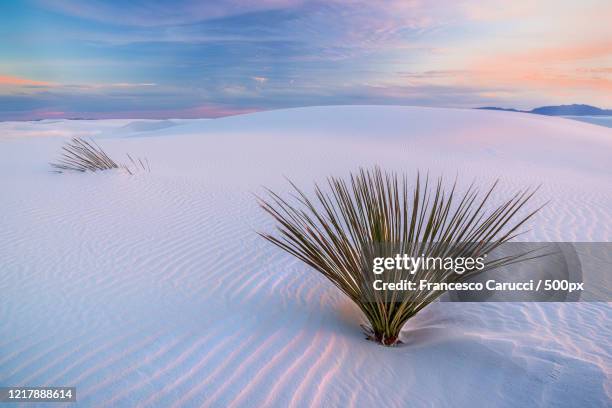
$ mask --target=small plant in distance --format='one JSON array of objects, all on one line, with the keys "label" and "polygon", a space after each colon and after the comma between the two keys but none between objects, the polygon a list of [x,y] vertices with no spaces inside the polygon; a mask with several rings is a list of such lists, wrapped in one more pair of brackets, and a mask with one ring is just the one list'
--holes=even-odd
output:
[{"label": "small plant in distance", "polygon": [[147,159],[143,160],[139,158],[135,160],[128,154],[127,155],[133,166],[131,169],[128,165],[122,163],[118,163],[111,159],[108,154],[93,141],[87,141],[81,138],[73,138],[62,147],[63,152],[61,158],[55,163],[51,163],[51,166],[55,168],[57,172],[72,171],[82,172],[93,171],[91,172],[113,169],[123,169],[132,175],[136,170],[141,169],[145,171],[150,171],[150,167]]},{"label": "small plant in distance", "polygon": [[[489,211],[484,210],[495,189],[497,181],[482,194],[472,184],[463,195],[456,192],[456,181],[448,191],[444,189],[441,178],[434,184],[417,175],[413,189],[409,188],[407,177],[385,172],[377,167],[371,170],[362,169],[347,180],[329,176],[326,190],[316,184],[312,198],[290,181],[295,193],[290,201],[267,189],[268,199],[258,198],[260,206],[277,222],[277,234],[259,233],[262,237],[304,262],[326,277],[358,306],[369,322],[369,327],[363,326],[368,339],[390,346],[400,343],[400,330],[409,319],[445,292],[441,290],[408,291],[400,295],[395,291],[378,291],[373,289],[372,254],[379,248],[393,248],[392,252],[417,257],[476,257],[487,253],[518,235],[518,229],[542,207],[518,218],[517,213],[531,198],[537,189],[520,191]],[[426,278],[440,282],[460,282],[480,272],[475,270],[460,274],[440,268],[420,271],[419,279]],[[487,267],[487,270],[524,259],[523,255],[499,258]]]}]

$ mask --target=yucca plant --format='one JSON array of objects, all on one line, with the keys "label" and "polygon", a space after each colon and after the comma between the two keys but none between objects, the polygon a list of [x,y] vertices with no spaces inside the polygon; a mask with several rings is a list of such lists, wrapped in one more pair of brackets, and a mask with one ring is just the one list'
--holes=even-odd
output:
[{"label": "yucca plant", "polygon": [[[268,198],[258,197],[260,206],[277,221],[277,234],[259,233],[262,237],[304,262],[326,277],[359,307],[369,322],[369,327],[363,326],[368,339],[390,346],[399,343],[400,330],[409,319],[445,292],[443,290],[399,291],[378,291],[373,288],[372,258],[381,254],[398,253],[416,257],[477,257],[487,254],[520,233],[518,229],[542,207],[519,217],[517,213],[531,199],[537,188],[520,191],[490,210],[485,210],[497,185],[497,181],[482,195],[473,184],[462,194],[458,194],[456,179],[449,190],[445,190],[441,177],[434,183],[417,175],[414,186],[410,189],[407,176],[384,172],[378,167],[371,170],[362,169],[347,180],[329,176],[326,191],[315,183],[314,196],[310,197],[290,181],[295,193],[291,199],[286,199],[268,189]],[[389,281],[403,279],[429,279],[438,282],[455,282],[465,280],[484,271],[472,269],[462,274],[441,268],[431,268],[413,276],[397,269],[386,274]],[[528,254],[519,254],[488,261],[486,270],[526,259]]]},{"label": "yucca plant", "polygon": [[57,172],[70,171],[84,172],[89,171],[95,172],[105,170],[122,168],[130,174],[135,170],[139,168],[150,171],[149,161],[140,159],[134,160],[129,154],[127,155],[134,167],[133,169],[122,163],[118,163],[111,159],[105,151],[93,141],[88,141],[81,138],[72,138],[71,141],[66,143],[62,148],[63,152],[61,158],[55,163],[51,163],[51,166],[55,168]]}]

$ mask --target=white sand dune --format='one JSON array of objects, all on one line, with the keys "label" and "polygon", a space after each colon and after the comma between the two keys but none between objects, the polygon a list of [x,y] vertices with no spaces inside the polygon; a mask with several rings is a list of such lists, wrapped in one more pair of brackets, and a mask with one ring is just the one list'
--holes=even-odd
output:
[{"label": "white sand dune", "polygon": [[[324,279],[254,234],[273,226],[252,197],[263,185],[287,192],[286,176],[304,186],[372,164],[413,174],[418,169],[484,185],[501,177],[500,199],[520,188],[543,183],[534,205],[551,200],[521,239],[533,241],[612,241],[611,129],[561,118],[492,111],[397,107],[318,107],[266,112],[212,120],[153,121],[144,125],[129,120],[14,122],[0,124],[0,385],[40,385],[77,386],[78,406],[352,406],[607,406],[612,396],[610,303],[539,304],[531,303],[435,303],[408,322],[403,333],[404,346],[389,349],[364,340],[359,327],[360,313]],[[102,147],[119,160],[126,152],[150,160],[152,171],[130,176],[119,171],[90,174],[51,174],[48,162],[57,158],[61,145],[69,136],[97,136]]]}]

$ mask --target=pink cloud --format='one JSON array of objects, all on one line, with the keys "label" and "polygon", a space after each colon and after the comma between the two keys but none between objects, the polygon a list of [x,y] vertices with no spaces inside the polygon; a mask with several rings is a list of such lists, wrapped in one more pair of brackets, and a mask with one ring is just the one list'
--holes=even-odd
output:
[{"label": "pink cloud", "polygon": [[32,79],[23,78],[12,76],[4,75],[0,75],[0,85],[11,86],[50,86],[54,85],[50,82],[31,80]]},{"label": "pink cloud", "polygon": [[250,78],[260,84],[267,82],[268,78],[260,76],[254,76]]},{"label": "pink cloud", "polygon": [[524,52],[514,52],[500,53],[476,59],[468,69],[474,79],[484,83],[492,83],[502,86],[553,88],[576,88],[589,89],[595,92],[612,92],[612,78],[608,71],[593,72],[587,68],[597,61],[603,61],[612,54],[612,42],[603,42],[573,46],[535,49]]}]

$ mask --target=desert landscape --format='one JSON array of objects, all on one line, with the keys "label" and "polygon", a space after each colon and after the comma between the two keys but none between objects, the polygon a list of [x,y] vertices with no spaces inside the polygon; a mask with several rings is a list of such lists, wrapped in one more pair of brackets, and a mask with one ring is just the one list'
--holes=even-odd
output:
[{"label": "desert landscape", "polygon": [[[67,385],[78,387],[78,406],[327,406],[547,406],[568,407],[606,406],[612,397],[610,303],[432,303],[404,326],[401,347],[386,348],[365,340],[359,326],[364,316],[323,277],[261,239],[256,232],[274,228],[254,198],[265,186],[281,192],[290,191],[285,176],[306,189],[330,175],[342,177],[362,166],[378,166],[412,175],[419,171],[484,186],[500,178],[499,199],[523,187],[542,185],[532,205],[551,201],[528,225],[528,231],[517,239],[536,242],[608,242],[612,239],[611,128],[561,118],[502,111],[390,106],[328,106],[277,110],[211,119],[141,120],[47,120],[0,123],[0,385]],[[55,173],[49,163],[58,160],[62,145],[73,136],[93,140],[113,158],[127,162],[126,154],[147,159],[151,169],[135,169],[133,176],[121,169],[90,173]]]}]

